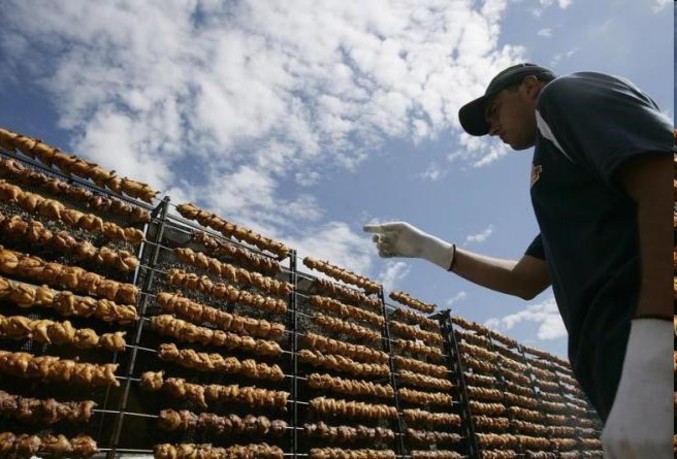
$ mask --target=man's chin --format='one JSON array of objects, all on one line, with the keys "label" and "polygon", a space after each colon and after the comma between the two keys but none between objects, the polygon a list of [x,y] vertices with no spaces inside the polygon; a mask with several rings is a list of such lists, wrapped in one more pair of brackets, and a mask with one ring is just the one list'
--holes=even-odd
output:
[{"label": "man's chin", "polygon": [[514,150],[517,151],[521,151],[526,150],[534,146],[534,142],[524,143],[514,143],[504,142],[508,145]]}]

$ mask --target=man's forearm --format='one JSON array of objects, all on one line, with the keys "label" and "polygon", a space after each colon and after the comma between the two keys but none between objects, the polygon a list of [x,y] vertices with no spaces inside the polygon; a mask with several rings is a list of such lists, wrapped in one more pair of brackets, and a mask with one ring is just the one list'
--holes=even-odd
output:
[{"label": "man's forearm", "polygon": [[541,266],[535,266],[539,261],[531,261],[528,271],[532,271],[528,275],[518,268],[520,264],[524,266],[524,259],[520,261],[493,258],[471,252],[457,247],[452,271],[459,276],[478,285],[500,292],[526,299],[530,299],[547,287],[549,283],[545,269],[545,263]]},{"label": "man's forearm", "polygon": [[632,162],[623,168],[620,175],[621,183],[626,191],[637,204],[637,223],[638,227],[641,270],[640,294],[635,314],[638,317],[660,317],[669,319],[673,318],[673,304],[671,282],[673,271],[671,256],[673,236],[672,220],[673,198],[672,186],[673,172],[672,158],[668,156],[648,156]]},{"label": "man's forearm", "polygon": [[673,203],[671,189],[666,187],[660,187],[660,180],[657,180],[656,186],[664,189],[664,193],[660,194],[654,199],[649,199],[638,203],[638,224],[641,261],[641,277],[640,294],[635,316],[640,317],[662,317],[668,319],[673,317],[672,279],[673,275],[672,256],[672,247],[673,231],[671,217]]}]

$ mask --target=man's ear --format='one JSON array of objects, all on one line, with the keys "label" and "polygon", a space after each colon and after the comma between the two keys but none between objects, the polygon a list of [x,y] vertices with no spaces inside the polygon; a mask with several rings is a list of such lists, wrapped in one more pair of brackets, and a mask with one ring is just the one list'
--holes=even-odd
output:
[{"label": "man's ear", "polygon": [[536,100],[544,84],[534,75],[529,75],[522,80],[521,88],[527,97],[531,100]]}]

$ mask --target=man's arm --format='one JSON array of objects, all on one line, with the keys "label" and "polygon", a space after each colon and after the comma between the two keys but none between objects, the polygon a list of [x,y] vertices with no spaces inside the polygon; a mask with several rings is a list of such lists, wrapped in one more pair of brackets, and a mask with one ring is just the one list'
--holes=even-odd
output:
[{"label": "man's arm", "polygon": [[499,292],[517,296],[526,300],[532,299],[548,287],[550,283],[546,262],[538,258],[526,254],[518,261],[493,258],[473,253],[457,247],[452,271],[461,277],[474,283]]},{"label": "man's arm", "polygon": [[673,158],[666,155],[643,155],[630,160],[619,167],[615,177],[622,188],[637,204],[637,208],[641,269],[641,281],[640,294],[635,316],[661,317],[671,320],[673,316],[672,283],[673,270],[671,256],[673,245],[673,230],[672,226],[673,202],[672,182],[673,178]]},{"label": "man's arm", "polygon": [[667,459],[673,457],[673,344],[672,301],[670,252],[672,237],[670,218],[673,198],[670,188],[673,171],[671,156],[643,155],[621,165],[614,177],[630,197],[636,202],[637,210],[641,267],[641,280],[639,300],[631,326],[620,380],[613,405],[601,436],[605,457],[612,459],[628,459],[640,457]]},{"label": "man's arm", "polygon": [[550,285],[549,278],[545,261],[527,254],[518,261],[492,258],[470,252],[429,234],[405,222],[391,222],[377,225],[365,225],[364,231],[372,234],[380,255],[385,258],[396,257],[405,257],[425,259],[448,271],[451,265],[454,273],[478,285],[500,292],[517,296],[527,300],[533,298]]}]

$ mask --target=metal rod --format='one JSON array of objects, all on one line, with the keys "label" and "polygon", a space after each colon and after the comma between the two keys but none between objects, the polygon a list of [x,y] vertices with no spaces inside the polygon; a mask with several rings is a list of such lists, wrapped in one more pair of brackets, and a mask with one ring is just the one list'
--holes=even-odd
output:
[{"label": "metal rod", "polygon": [[458,348],[458,342],[453,324],[451,320],[451,310],[448,310],[440,314],[439,318],[443,332],[446,337],[445,344],[451,357],[447,361],[448,366],[457,373],[457,386],[459,386],[459,395],[462,407],[461,416],[466,418],[465,426],[467,442],[468,454],[470,458],[477,459],[481,458],[475,431],[472,412],[469,399],[462,360]]},{"label": "metal rod", "polygon": [[[289,280],[293,287],[293,293],[289,295],[289,302],[288,307],[291,312],[289,319],[291,327],[290,340],[290,346],[292,354],[291,364],[294,377],[291,382],[292,397],[296,400],[298,399],[298,333],[298,308],[297,297],[294,293],[296,292],[298,284],[297,257],[297,253],[294,249],[290,255],[290,259]],[[293,457],[296,458],[298,454],[298,434],[297,430],[293,430],[291,436],[291,444]],[[299,422],[298,417],[298,404],[294,404],[292,408],[291,418],[294,426],[298,426]]]},{"label": "metal rod", "polygon": [[[102,438],[106,415],[102,415],[100,419],[97,438]],[[103,403],[103,407],[107,407],[110,395],[111,389],[111,385],[107,385],[106,387],[104,399]],[[112,363],[117,363],[118,356],[118,352],[115,350]]]},{"label": "metal rod", "polygon": [[[499,383],[503,400],[503,404],[506,409],[509,422],[509,430],[512,435],[518,435],[518,430],[515,425],[515,418],[512,412],[508,409],[508,405],[506,397],[506,392],[508,389],[503,372],[503,367],[499,362],[501,358],[496,358],[495,366],[497,370],[494,376]],[[498,356],[499,355],[494,346],[494,341],[490,332],[487,336],[489,342],[490,350]],[[524,454],[525,452],[521,442],[518,442],[517,449],[518,454]]]},{"label": "metal rod", "polygon": [[162,269],[158,269],[147,265],[141,264],[140,265],[139,263],[138,268],[154,272],[166,275],[167,273],[167,271]]},{"label": "metal rod", "polygon": [[[522,345],[518,344],[517,349],[520,355],[514,356],[520,358],[521,362],[515,358],[514,360],[526,366],[529,372],[530,386],[534,398],[538,401],[542,409],[542,403],[545,401],[541,394],[545,391],[541,390],[536,390],[536,384],[538,381],[536,374],[533,370],[534,366],[531,364],[531,360],[527,356]],[[557,376],[557,372],[551,368],[548,371],[554,375],[558,389],[557,393],[565,400],[567,399],[566,395],[558,377]],[[551,425],[546,415],[545,420],[540,424],[546,427]],[[575,439],[579,443],[578,448],[583,447],[580,444],[581,438],[580,436]],[[547,438],[550,439],[552,436],[549,429],[548,430]],[[539,424],[529,420],[530,423],[537,425]],[[575,416],[572,416],[572,420],[576,421]],[[543,413],[546,410],[540,409]]]},{"label": "metal rod", "polygon": [[306,406],[310,404],[311,403],[303,401],[297,400],[288,400],[287,402],[288,404],[301,405],[306,405]]},{"label": "metal rod", "polygon": [[[115,456],[115,452],[117,447],[122,430],[123,420],[132,381],[128,379],[125,384],[122,397],[120,403],[120,414],[117,419],[114,427],[112,441],[112,450],[109,455],[111,459]],[[169,197],[165,197],[160,204],[158,210],[160,222],[155,235],[157,241],[162,240],[164,233],[168,209]],[[129,379],[134,371],[138,348],[132,348],[130,360],[127,368],[126,375]],[[133,342],[135,347],[139,345],[143,328],[145,321],[139,320],[137,323]],[[146,277],[141,291],[149,291],[152,285],[155,273],[152,270]],[[150,254],[150,265],[155,265],[158,260],[160,252],[159,247],[156,245]],[[140,316],[145,317],[148,302],[148,296],[145,296],[140,299]]]},{"label": "metal rod", "polygon": [[383,290],[381,287],[378,295],[381,305],[382,314],[384,319],[384,323],[382,329],[382,338],[386,338],[382,342],[383,349],[388,355],[388,360],[390,372],[390,381],[394,394],[394,402],[396,410],[398,414],[396,421],[396,431],[399,435],[397,445],[396,443],[398,455],[404,455],[406,451],[403,433],[404,429],[402,423],[401,406],[399,398],[398,383],[395,373],[396,371],[393,356],[393,351],[391,347],[391,340],[389,324],[389,318],[385,309],[384,304],[385,303]]},{"label": "metal rod", "polygon": [[135,349],[154,353],[158,353],[156,349],[148,348],[142,346],[134,345],[125,345],[126,348]]},{"label": "metal rod", "polygon": [[[158,248],[168,251],[172,252],[176,249],[175,248],[169,247],[162,244],[158,242],[147,240],[148,241],[144,241],[149,245],[152,245]],[[161,223],[161,221],[158,222]]]},{"label": "metal rod", "polygon": [[142,380],[139,378],[123,376],[117,376],[116,374],[115,378],[118,380],[125,381],[130,381],[139,382]]},{"label": "metal rod", "polygon": [[[148,418],[157,419],[160,417],[157,415],[148,414],[144,413],[128,412],[123,412],[124,416],[129,416],[143,417]],[[92,410],[92,412],[97,413],[102,413],[121,414],[121,413],[122,412],[116,410],[96,409],[96,408]]]}]

